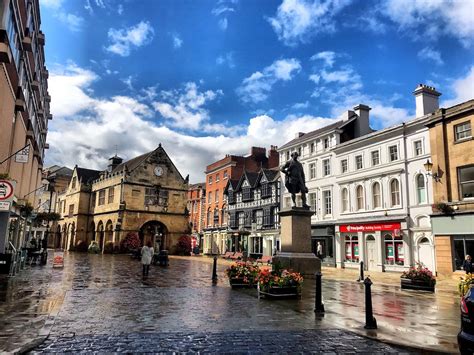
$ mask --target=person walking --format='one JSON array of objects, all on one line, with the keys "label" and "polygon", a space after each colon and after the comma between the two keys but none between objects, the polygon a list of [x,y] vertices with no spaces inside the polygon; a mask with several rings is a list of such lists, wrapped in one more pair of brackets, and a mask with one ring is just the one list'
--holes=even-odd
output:
[{"label": "person walking", "polygon": [[470,255],[466,255],[463,264],[463,270],[467,273],[465,274],[469,274],[473,272],[473,268],[472,259]]},{"label": "person walking", "polygon": [[141,250],[141,260],[143,267],[143,276],[144,278],[148,276],[149,272],[150,265],[154,254],[154,249],[153,249],[151,241],[148,241],[146,246],[145,244]]},{"label": "person walking", "polygon": [[323,250],[322,246],[320,242],[317,242],[317,257],[320,259],[322,259],[323,255]]}]

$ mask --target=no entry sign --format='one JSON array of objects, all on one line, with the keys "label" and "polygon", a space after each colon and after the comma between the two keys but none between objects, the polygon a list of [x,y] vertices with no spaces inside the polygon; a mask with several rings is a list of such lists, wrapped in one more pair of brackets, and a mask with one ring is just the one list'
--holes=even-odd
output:
[{"label": "no entry sign", "polygon": [[14,183],[8,180],[0,180],[0,201],[7,202],[7,201],[11,201],[13,198],[14,187]]}]

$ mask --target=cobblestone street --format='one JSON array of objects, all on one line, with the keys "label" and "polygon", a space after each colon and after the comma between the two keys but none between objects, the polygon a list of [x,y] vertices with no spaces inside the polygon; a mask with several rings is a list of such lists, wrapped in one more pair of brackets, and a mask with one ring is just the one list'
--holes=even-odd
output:
[{"label": "cobblestone street", "polygon": [[[409,352],[403,348],[394,347],[356,334],[347,330],[390,341],[395,340],[393,329],[399,338],[406,338],[409,333],[413,341],[397,341],[406,345],[455,352],[455,330],[454,318],[458,316],[457,304],[438,300],[435,295],[412,296],[386,288],[374,289],[375,315],[379,323],[379,331],[363,331],[364,314],[362,285],[354,283],[325,280],[323,284],[327,311],[325,317],[314,317],[314,280],[305,281],[302,300],[258,301],[255,290],[231,290],[223,274],[225,263],[219,261],[219,283],[215,286],[211,286],[211,263],[189,258],[172,258],[169,268],[152,267],[149,278],[142,281],[140,263],[124,255],[92,255],[71,253],[66,255],[64,270],[34,267],[9,280],[0,292],[0,314],[3,321],[0,325],[0,351],[30,350],[39,351],[122,351],[262,352],[317,352],[340,353]],[[442,322],[439,314],[446,315],[455,312],[451,320],[448,316],[443,326],[444,336],[435,323]],[[432,327],[425,323],[426,316],[431,319]],[[406,325],[408,321],[412,323],[413,333]],[[392,327],[392,333],[383,328]],[[385,294],[385,299],[381,302],[381,294]],[[423,299],[427,301],[423,310]],[[418,316],[420,324],[414,322]]]}]

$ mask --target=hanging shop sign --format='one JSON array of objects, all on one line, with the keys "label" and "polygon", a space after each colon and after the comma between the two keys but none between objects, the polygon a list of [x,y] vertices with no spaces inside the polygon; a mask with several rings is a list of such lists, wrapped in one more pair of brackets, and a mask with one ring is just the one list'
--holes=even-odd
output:
[{"label": "hanging shop sign", "polygon": [[401,224],[399,223],[378,223],[376,224],[353,224],[343,225],[339,226],[339,231],[343,233],[358,232],[366,232],[387,231],[391,231],[395,232],[396,231],[400,232]]},{"label": "hanging shop sign", "polygon": [[13,199],[13,195],[15,186],[15,182],[14,181],[6,180],[0,180],[0,202],[9,202]]}]

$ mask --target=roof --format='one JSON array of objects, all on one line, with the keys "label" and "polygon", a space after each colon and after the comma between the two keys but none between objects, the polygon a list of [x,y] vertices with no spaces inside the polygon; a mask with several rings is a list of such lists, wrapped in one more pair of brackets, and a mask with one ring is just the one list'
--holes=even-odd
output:
[{"label": "roof", "polygon": [[334,123],[318,129],[304,134],[288,142],[279,148],[278,150],[281,150],[293,145],[301,141],[303,141],[320,135],[324,133],[329,132],[338,128],[339,128],[339,126],[347,124],[350,120],[351,122],[353,120],[351,119],[348,121],[341,120]]},{"label": "roof", "polygon": [[138,167],[142,162],[148,158],[148,156],[152,154],[155,150],[153,150],[153,151],[145,153],[129,160],[118,165],[112,170],[112,174],[123,170],[126,169],[129,171],[131,171]]},{"label": "roof", "polygon": [[277,181],[280,176],[280,172],[279,169],[262,169],[262,174],[264,174],[269,182]]},{"label": "roof", "polygon": [[80,181],[81,180],[83,184],[88,184],[95,180],[99,178],[102,171],[95,170],[82,168],[76,167],[77,175]]}]

